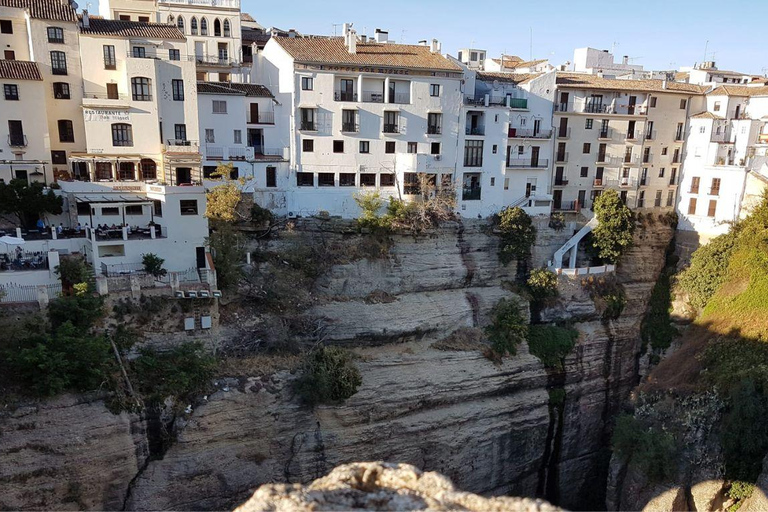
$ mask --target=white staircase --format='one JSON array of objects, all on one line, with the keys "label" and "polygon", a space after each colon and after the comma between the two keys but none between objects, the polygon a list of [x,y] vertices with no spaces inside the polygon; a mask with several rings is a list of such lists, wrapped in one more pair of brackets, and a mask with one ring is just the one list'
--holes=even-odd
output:
[{"label": "white staircase", "polygon": [[549,265],[550,270],[555,271],[555,269],[559,269],[563,268],[563,258],[568,251],[571,251],[569,263],[569,268],[574,268],[576,265],[576,260],[578,245],[580,241],[598,225],[598,221],[596,216],[595,216],[584,226],[559,249],[555,252],[553,260]]}]

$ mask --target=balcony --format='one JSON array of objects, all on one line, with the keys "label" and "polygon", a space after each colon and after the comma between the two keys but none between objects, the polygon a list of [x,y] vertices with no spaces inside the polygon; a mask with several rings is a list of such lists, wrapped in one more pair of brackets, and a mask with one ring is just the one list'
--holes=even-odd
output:
[{"label": "balcony", "polygon": [[559,139],[569,139],[570,137],[571,130],[568,126],[567,128],[559,127],[556,133],[556,137]]},{"label": "balcony", "polygon": [[485,135],[485,131],[484,127],[466,127],[465,133],[466,135],[477,136],[483,136]]},{"label": "balcony", "polygon": [[205,7],[216,7],[223,8],[240,9],[240,0],[161,0],[158,2],[162,4],[181,5],[187,5]]},{"label": "balcony", "polygon": [[633,142],[638,140],[639,135],[636,129],[635,131],[628,132],[626,135],[626,141],[629,142]]},{"label": "balcony", "polygon": [[593,181],[593,187],[596,188],[602,188],[606,185],[604,185],[604,180],[601,178],[595,178]]},{"label": "balcony", "polygon": [[302,121],[301,120],[299,129],[302,131],[317,131],[317,126],[315,122],[313,121]]},{"label": "balcony", "polygon": [[530,169],[547,168],[549,163],[549,159],[533,158],[529,157],[527,158],[511,158],[507,159],[506,164],[506,168],[526,168]]},{"label": "balcony", "polygon": [[623,177],[618,180],[619,182],[619,187],[624,188],[635,188],[637,185],[637,179],[635,178],[627,177]]},{"label": "balcony", "polygon": [[613,134],[612,130],[608,129],[604,130],[601,130],[598,135],[598,140],[611,140]]},{"label": "balcony", "polygon": [[183,139],[169,139],[166,141],[165,150],[166,152],[181,153],[199,153],[198,141],[195,141]]},{"label": "balcony", "polygon": [[215,55],[211,56],[205,55],[195,55],[195,61],[198,65],[210,67],[233,67],[238,66],[240,62],[223,54],[221,55]]},{"label": "balcony", "polygon": [[258,112],[257,116],[248,116],[247,121],[248,124],[274,124],[274,112]]},{"label": "balcony", "polygon": [[270,148],[266,148],[259,146],[251,147],[253,150],[255,160],[272,161],[288,160],[288,147]]},{"label": "balcony", "polygon": [[399,128],[397,124],[385,123],[383,126],[383,133],[386,133],[395,134],[399,133]]},{"label": "balcony", "polygon": [[509,128],[508,133],[508,138],[527,138],[546,139],[550,138],[552,134],[552,130],[540,130],[536,131],[532,129]]},{"label": "balcony", "polygon": [[464,186],[462,189],[462,201],[475,200],[481,200],[481,186],[470,187]]},{"label": "balcony", "polygon": [[358,102],[358,97],[357,93],[346,92],[338,91],[334,91],[334,101],[351,102]]},{"label": "balcony", "polygon": [[394,104],[410,104],[410,93],[401,93],[397,92],[389,95],[389,103]]},{"label": "balcony", "polygon": [[622,159],[622,165],[625,166],[631,166],[638,165],[639,161],[638,157],[634,155],[625,155]]},{"label": "balcony", "polygon": [[363,102],[376,103],[384,103],[384,94],[379,92],[375,92],[363,91]]},{"label": "balcony", "polygon": [[717,133],[713,132],[710,139],[711,142],[720,143],[732,144],[730,130],[726,130],[721,133]]},{"label": "balcony", "polygon": [[552,210],[562,212],[580,212],[580,206],[578,201],[560,201],[560,204],[553,204]]},{"label": "balcony", "polygon": [[474,106],[503,107],[507,107],[512,109],[527,110],[527,98],[513,98],[506,96],[480,95],[466,95],[464,98],[465,105]]},{"label": "balcony", "polygon": [[566,163],[568,160],[568,154],[569,153],[566,152],[562,153],[557,153],[555,158],[555,162],[558,163]]},{"label": "balcony", "polygon": [[347,133],[355,133],[359,131],[359,127],[357,123],[352,122],[348,122],[346,123],[342,123],[342,126],[341,131]]},{"label": "balcony", "polygon": [[556,177],[554,182],[554,186],[566,186],[570,183],[569,182],[567,179],[559,178]]},{"label": "balcony", "polygon": [[13,147],[22,148],[28,146],[28,141],[26,135],[20,134],[22,135],[9,135],[7,139],[9,147]]},{"label": "balcony", "polygon": [[84,107],[122,107],[127,108],[129,107],[130,95],[126,94],[109,94],[105,92],[85,92],[84,94],[82,103]]},{"label": "balcony", "polygon": [[225,161],[239,161],[252,160],[254,157],[254,148],[248,147],[239,147],[235,146],[231,147],[210,145],[206,144],[205,150],[206,160]]},{"label": "balcony", "polygon": [[512,109],[527,109],[527,99],[519,98],[510,98],[510,102],[509,107]]},{"label": "balcony", "polygon": [[441,126],[437,125],[428,125],[427,130],[427,134],[430,135],[439,135],[442,133]]},{"label": "balcony", "polygon": [[653,159],[653,155],[650,153],[645,154],[644,152],[642,159],[642,163],[646,164],[651,162]]},{"label": "balcony", "polygon": [[678,132],[677,134],[676,132],[675,139],[673,139],[677,142],[683,141],[683,134]]},{"label": "balcony", "polygon": [[656,131],[654,130],[650,130],[652,131],[646,131],[645,135],[645,139],[648,140],[655,140],[656,138]]},{"label": "balcony", "polygon": [[626,115],[633,116],[643,116],[647,114],[647,107],[643,105],[636,105],[632,106],[626,105],[619,105],[587,102],[583,100],[566,103],[555,103],[555,112],[569,112],[591,114]]}]

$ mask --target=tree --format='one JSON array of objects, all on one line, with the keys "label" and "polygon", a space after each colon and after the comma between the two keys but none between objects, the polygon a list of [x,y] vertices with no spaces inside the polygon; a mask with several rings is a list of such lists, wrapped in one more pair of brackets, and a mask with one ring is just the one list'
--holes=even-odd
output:
[{"label": "tree", "polygon": [[610,263],[617,263],[621,257],[633,244],[634,222],[632,211],[625,205],[615,190],[609,189],[595,199],[593,205],[594,212],[599,224],[593,229],[592,244],[599,258]]},{"label": "tree", "polygon": [[523,261],[527,261],[532,246],[535,242],[536,238],[536,230],[532,223],[531,217],[518,207],[512,208],[504,208],[497,216],[496,221],[501,234],[502,244],[501,242],[499,256],[502,263],[506,264],[514,260]]},{"label": "tree", "polygon": [[163,268],[163,265],[165,260],[152,253],[142,254],[142,263],[146,272],[156,278],[157,278],[167,275],[167,270]]},{"label": "tree", "polygon": [[490,314],[491,318],[491,323],[485,328],[485,332],[492,344],[492,349],[500,356],[516,354],[516,346],[520,343],[527,340],[528,334],[528,327],[527,322],[520,310],[518,306],[514,301],[506,299],[501,299],[494,307]]},{"label": "tree", "polygon": [[25,180],[13,179],[7,184],[0,181],[0,214],[14,215],[18,219],[20,226],[27,228],[32,227],[41,214],[48,213],[57,215],[62,213],[63,199],[51,190],[45,192],[43,184],[36,182],[29,184]]},{"label": "tree", "polygon": [[244,178],[232,179],[231,176],[234,167],[232,163],[222,164],[220,163],[217,167],[211,178],[222,183],[207,191],[206,198],[207,200],[205,216],[211,220],[231,223],[238,221],[245,221],[250,220],[250,212],[242,212],[238,207],[242,200],[242,187],[245,183]]},{"label": "tree", "polygon": [[245,242],[240,234],[235,231],[230,223],[218,223],[207,239],[207,243],[210,248],[216,270],[218,283],[221,288],[228,289],[237,285],[242,277],[241,265],[245,257]]},{"label": "tree", "polygon": [[59,265],[55,268],[55,272],[59,275],[62,281],[62,285],[65,290],[72,290],[75,285],[88,282],[89,274],[88,269],[83,258],[75,256],[70,256],[62,258]]}]

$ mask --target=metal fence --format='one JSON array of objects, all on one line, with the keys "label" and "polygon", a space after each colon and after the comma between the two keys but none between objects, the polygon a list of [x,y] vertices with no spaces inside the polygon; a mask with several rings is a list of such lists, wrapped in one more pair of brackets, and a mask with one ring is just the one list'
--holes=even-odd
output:
[{"label": "metal fence", "polygon": [[[0,285],[0,303],[8,304],[15,303],[34,303],[38,302],[38,286],[32,285],[22,285],[9,284],[5,285]],[[53,299],[62,295],[62,287],[60,283],[53,284],[45,285],[47,290],[49,299]]]}]

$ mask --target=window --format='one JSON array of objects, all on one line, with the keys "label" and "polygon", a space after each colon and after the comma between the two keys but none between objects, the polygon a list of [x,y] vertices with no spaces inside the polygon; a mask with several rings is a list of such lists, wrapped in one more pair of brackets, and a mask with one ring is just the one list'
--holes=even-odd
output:
[{"label": "window", "polygon": [[266,169],[266,187],[273,188],[277,187],[276,167],[272,166],[268,166]]},{"label": "window", "polygon": [[135,77],[131,79],[133,101],[150,101],[152,100],[150,87],[151,83],[149,78],[141,77]]},{"label": "window", "polygon": [[208,143],[215,143],[215,136],[214,129],[210,129],[206,128],[205,131],[205,142]]},{"label": "window", "polygon": [[183,80],[179,79],[172,79],[172,85],[173,101],[184,101],[184,85]]},{"label": "window", "polygon": [[169,49],[169,60],[174,61],[180,61],[180,50],[178,49]]},{"label": "window", "polygon": [[217,174],[217,166],[209,166],[205,165],[207,166],[203,166],[203,178],[208,179],[209,179],[216,174]]},{"label": "window", "polygon": [[67,69],[66,56],[64,52],[60,51],[51,51],[50,53],[52,72],[52,74],[57,75],[67,75]]},{"label": "window", "polygon": [[318,173],[318,186],[323,187],[331,187],[335,186],[335,174],[326,172],[324,173]]},{"label": "window", "polygon": [[414,195],[419,193],[420,189],[419,177],[417,173],[409,172],[405,172],[403,178],[403,193],[407,195]]},{"label": "window", "polygon": [[197,35],[198,31],[198,23],[196,17],[192,17],[191,20],[191,34],[193,35]]},{"label": "window", "polygon": [[582,166],[580,170],[580,177],[588,177],[588,173],[589,167],[587,166]]},{"label": "window", "polygon": [[180,208],[180,215],[198,215],[198,204],[197,200],[179,200]]},{"label": "window", "polygon": [[147,180],[153,180],[157,178],[157,165],[155,161],[151,159],[142,159],[140,162],[140,167],[142,179]]},{"label": "window", "polygon": [[385,144],[385,153],[390,154],[396,153],[395,152],[395,141],[386,141]]},{"label": "window", "polygon": [[687,100],[685,99],[681,99],[680,102],[680,109],[685,109],[687,105]]},{"label": "window", "polygon": [[418,151],[418,144],[415,142],[408,142],[407,145],[407,153],[412,154],[416,154]]},{"label": "window", "polygon": [[435,155],[439,155],[441,151],[441,144],[438,142],[432,142],[431,145],[430,150],[430,154]]},{"label": "window", "polygon": [[441,133],[442,113],[428,113],[428,124],[427,133],[433,135]]},{"label": "window", "polygon": [[344,151],[344,141],[342,140],[334,140],[333,143],[333,152],[336,153],[343,153]]},{"label": "window", "polygon": [[185,24],[183,16],[179,15],[177,18],[177,27],[183,34],[184,32]]},{"label": "window", "polygon": [[659,207],[661,206],[662,198],[662,192],[661,190],[657,190],[655,194],[654,205],[655,207]]},{"label": "window", "polygon": [[658,177],[663,178],[665,174],[665,168],[661,167],[659,170],[659,174]]},{"label": "window", "polygon": [[645,192],[644,190],[639,192],[637,202],[637,207],[639,208],[643,208],[644,206],[645,196]]},{"label": "window", "polygon": [[208,26],[207,19],[205,18],[201,18],[200,25],[200,35],[204,35],[202,36],[208,35]]},{"label": "window", "polygon": [[119,179],[122,181],[135,180],[135,168],[133,162],[120,162],[118,170]]},{"label": "window", "polygon": [[313,77],[301,77],[301,89],[304,90],[313,90]]},{"label": "window", "polygon": [[75,142],[74,135],[73,124],[71,120],[58,120],[58,126],[59,138],[60,142],[71,143]]},{"label": "window", "polygon": [[219,37],[221,36],[221,23],[220,21],[217,17],[214,21],[214,36]]},{"label": "window", "polygon": [[112,138],[113,146],[118,147],[128,147],[133,146],[132,133],[132,127],[130,124],[120,123],[112,124]]},{"label": "window", "polygon": [[0,33],[7,34],[13,34],[13,30],[12,23],[10,20],[0,20]]},{"label": "window", "polygon": [[342,112],[342,132],[358,132],[357,123],[357,110],[345,109]]},{"label": "window", "polygon": [[212,112],[215,114],[227,114],[227,102],[224,100],[212,100]]},{"label": "window", "polygon": [[398,112],[394,111],[384,111],[384,120],[383,133],[399,133],[398,126]]},{"label": "window", "polygon": [[144,47],[136,46],[132,48],[132,56],[135,58],[146,58],[146,50]]},{"label": "window", "polygon": [[673,190],[669,190],[667,196],[666,205],[667,207],[671,207],[673,206],[674,198],[674,192]]},{"label": "window", "polygon": [[465,142],[464,159],[464,167],[478,167],[482,166],[483,156],[483,140],[468,140]]},{"label": "window", "polygon": [[305,152],[313,152],[314,150],[314,140],[312,139],[303,139],[302,144],[302,151]]},{"label": "window", "polygon": [[504,178],[503,187],[504,190],[509,190],[509,185],[510,179],[508,178]]},{"label": "window", "polygon": [[663,155],[667,155],[668,153],[668,149],[667,147],[663,147],[661,153]]},{"label": "window", "polygon": [[586,119],[585,122],[585,129],[593,129],[593,119]]},{"label": "window", "polygon": [[650,108],[655,108],[657,103],[657,98],[655,97],[650,97]]},{"label": "window", "polygon": [[142,215],[143,213],[143,209],[142,205],[128,205],[125,207],[125,211],[126,215]]},{"label": "window", "polygon": [[120,15],[119,18],[122,21],[131,21],[131,19],[130,15]]},{"label": "window", "polygon": [[103,207],[101,210],[101,214],[104,216],[114,216],[119,215],[119,208],[115,207]]},{"label": "window", "polygon": [[356,173],[339,173],[339,186],[356,186]]},{"label": "window", "polygon": [[63,29],[59,27],[48,27],[47,29],[48,43],[56,43],[60,44],[64,43],[64,36]]},{"label": "window", "polygon": [[58,151],[51,151],[51,160],[53,164],[66,164],[67,160],[66,151],[56,150]]},{"label": "window", "polygon": [[105,69],[110,70],[115,70],[116,68],[115,47],[112,45],[103,45],[103,49],[104,65]]},{"label": "window", "polygon": [[12,50],[4,50],[4,57],[2,57],[6,60],[15,60],[15,52]]},{"label": "window", "polygon": [[370,145],[369,141],[360,141],[359,144],[359,153],[364,154],[368,154],[370,151]]},{"label": "window", "polygon": [[236,129],[235,131],[234,129],[234,134],[233,139],[235,144],[242,144],[242,130]]},{"label": "window", "polygon": [[95,162],[95,178],[98,180],[112,180],[112,164],[108,162]]},{"label": "window", "polygon": [[716,112],[720,111],[721,107],[721,103],[720,101],[716,101],[714,104],[714,111]]},{"label": "window", "polygon": [[651,148],[649,147],[645,147],[643,150],[643,157],[642,159],[643,163],[648,163],[650,160],[650,152]]},{"label": "window", "polygon": [[379,178],[379,183],[380,187],[394,187],[395,185],[395,176],[392,174],[381,174]]},{"label": "window", "polygon": [[312,131],[316,131],[315,118],[315,109],[311,108],[301,108],[300,130]]},{"label": "window", "polygon": [[224,20],[223,25],[223,33],[224,37],[230,37],[231,31],[230,23],[228,20]]},{"label": "window", "polygon": [[376,174],[372,173],[364,173],[360,175],[360,187],[375,187],[376,183]]},{"label": "window", "polygon": [[583,154],[589,154],[591,150],[591,144],[589,143],[584,143],[583,146]]},{"label": "window", "polygon": [[19,101],[18,86],[15,84],[4,84],[3,88],[4,90],[4,94],[5,100],[14,101]]},{"label": "window", "polygon": [[700,177],[693,176],[692,178],[690,190],[689,192],[693,194],[697,194],[699,193],[700,181]]},{"label": "window", "polygon": [[720,178],[713,178],[711,182],[711,187],[709,193],[709,194],[715,196],[719,196],[721,180]]},{"label": "window", "polygon": [[149,23],[149,17],[145,16],[138,16],[138,21],[142,23]]},{"label": "window", "polygon": [[717,200],[710,200],[709,203],[707,216],[712,218],[715,217],[716,210],[717,204]]},{"label": "window", "polygon": [[492,144],[492,154],[497,154],[498,150],[498,145],[494,144],[493,146]]},{"label": "window", "polygon": [[187,137],[186,130],[186,124],[175,124],[174,127],[175,142],[177,143],[186,141]]},{"label": "window", "polygon": [[57,82],[53,83],[53,87],[54,97],[57,99],[70,99],[70,92],[69,83]]},{"label": "window", "polygon": [[439,97],[440,95],[440,85],[438,84],[430,84],[430,96],[433,97]]}]

